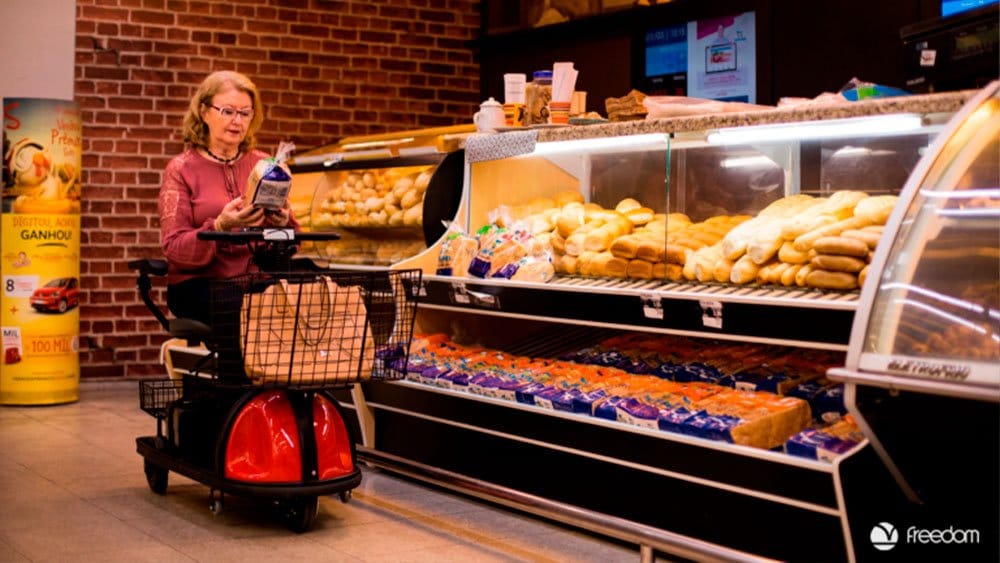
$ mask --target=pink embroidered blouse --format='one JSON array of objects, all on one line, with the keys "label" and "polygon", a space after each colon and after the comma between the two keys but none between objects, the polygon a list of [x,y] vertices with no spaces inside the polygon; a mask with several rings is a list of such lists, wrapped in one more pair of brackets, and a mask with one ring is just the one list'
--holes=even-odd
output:
[{"label": "pink embroidered blouse", "polygon": [[[246,183],[256,163],[269,155],[256,149],[229,165],[203,158],[195,149],[189,149],[170,160],[165,170],[158,200],[162,249],[169,266],[167,280],[168,286],[196,277],[230,277],[252,270],[251,253],[246,245],[201,240],[197,238],[198,231],[214,231],[214,221],[226,203],[243,195]],[[297,224],[292,216],[288,226],[297,229]]]}]

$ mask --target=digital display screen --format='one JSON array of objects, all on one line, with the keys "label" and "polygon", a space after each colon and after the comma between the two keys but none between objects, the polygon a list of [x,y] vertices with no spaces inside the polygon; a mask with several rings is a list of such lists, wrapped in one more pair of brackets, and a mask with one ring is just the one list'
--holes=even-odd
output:
[{"label": "digital display screen", "polygon": [[941,16],[946,17],[979,8],[985,6],[1000,3],[1000,0],[942,0],[941,5]]},{"label": "digital display screen", "polygon": [[645,77],[649,78],[678,73],[687,72],[687,23],[654,29],[646,33]]},{"label": "digital display screen", "polygon": [[645,32],[643,48],[643,74],[645,81],[643,87],[655,95],[674,95],[754,103],[756,95],[756,77],[755,12],[746,12],[729,16],[691,21],[652,28]]}]

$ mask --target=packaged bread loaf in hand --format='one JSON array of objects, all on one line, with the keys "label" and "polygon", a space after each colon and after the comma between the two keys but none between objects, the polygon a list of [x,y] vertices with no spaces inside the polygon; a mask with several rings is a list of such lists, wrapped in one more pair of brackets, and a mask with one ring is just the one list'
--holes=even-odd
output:
[{"label": "packaged bread loaf in hand", "polygon": [[259,160],[251,172],[246,185],[244,201],[255,207],[276,211],[285,206],[291,187],[292,176],[290,170],[285,162],[295,147],[292,142],[283,142],[279,145],[276,156]]}]

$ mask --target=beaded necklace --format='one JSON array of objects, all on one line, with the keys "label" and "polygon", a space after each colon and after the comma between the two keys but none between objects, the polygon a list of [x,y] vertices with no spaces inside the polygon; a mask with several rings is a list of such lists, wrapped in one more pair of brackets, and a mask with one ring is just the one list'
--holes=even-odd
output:
[{"label": "beaded necklace", "polygon": [[213,153],[206,146],[205,151],[210,157],[223,164],[228,164],[238,159],[241,155],[243,151],[238,151],[233,157],[226,159],[218,156]]}]

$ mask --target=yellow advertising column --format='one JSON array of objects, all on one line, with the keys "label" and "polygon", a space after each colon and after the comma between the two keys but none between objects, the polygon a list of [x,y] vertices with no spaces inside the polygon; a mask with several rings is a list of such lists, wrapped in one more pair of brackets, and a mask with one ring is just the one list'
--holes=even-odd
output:
[{"label": "yellow advertising column", "polygon": [[80,183],[82,127],[78,109],[72,101],[32,98],[8,98],[3,100],[3,133],[2,233],[0,241],[0,270],[3,286],[0,296],[0,329],[2,333],[2,355],[0,359],[0,404],[39,405],[72,402],[79,398],[79,357],[78,352],[80,277]]}]

